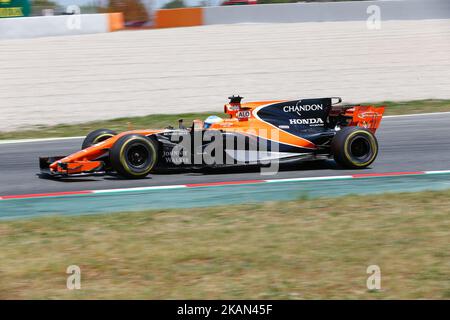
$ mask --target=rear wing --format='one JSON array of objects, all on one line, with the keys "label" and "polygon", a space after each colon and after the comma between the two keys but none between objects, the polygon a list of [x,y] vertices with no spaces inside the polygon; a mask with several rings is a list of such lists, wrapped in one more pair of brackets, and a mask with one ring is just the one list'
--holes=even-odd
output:
[{"label": "rear wing", "polygon": [[356,126],[366,128],[373,132],[375,132],[378,128],[385,110],[385,106],[361,105],[355,106],[342,106],[333,108],[330,112],[329,117],[342,117],[346,119],[346,126]]}]

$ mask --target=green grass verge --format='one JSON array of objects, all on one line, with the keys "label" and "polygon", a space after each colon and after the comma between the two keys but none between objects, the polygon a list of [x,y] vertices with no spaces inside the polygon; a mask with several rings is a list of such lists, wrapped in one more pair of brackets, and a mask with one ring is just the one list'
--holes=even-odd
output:
[{"label": "green grass verge", "polygon": [[413,114],[424,113],[445,112],[450,111],[450,100],[428,99],[430,100],[421,100],[401,102],[387,101],[376,103],[374,104],[379,105],[384,105],[387,107],[386,110],[385,115],[394,115]]},{"label": "green grass verge", "polygon": [[118,132],[134,129],[143,129],[150,128],[159,129],[164,128],[170,125],[174,127],[178,127],[178,119],[182,118],[186,125],[190,125],[194,119],[204,119],[210,115],[215,115],[224,116],[219,112],[207,112],[203,113],[166,114],[157,114],[139,117],[119,118],[110,120],[96,121],[72,125],[62,124],[54,126],[41,126],[28,130],[5,132],[0,132],[0,139],[20,139],[35,138],[62,137],[83,136],[94,130],[101,128],[105,128],[115,130]]},{"label": "green grass verge", "polygon": [[[10,132],[0,132],[0,140],[11,139],[41,138],[56,137],[84,136],[91,131],[101,128],[106,128],[121,131],[129,130],[131,128],[137,129],[148,128],[160,129],[171,125],[176,127],[178,119],[183,118],[188,126],[194,119],[204,119],[210,115],[214,115],[225,116],[219,112],[205,112],[203,113],[190,113],[170,115],[171,114],[157,114],[140,117],[121,118],[117,119],[91,122],[72,125],[40,126],[27,130],[23,130]],[[389,101],[376,103],[378,105],[387,105],[386,115],[411,114],[417,113],[450,111],[450,100],[419,100],[421,101],[398,102]]]},{"label": "green grass verge", "polygon": [[[210,299],[301,299],[306,298],[383,299],[450,298],[449,244],[450,240],[450,189],[449,191],[378,195],[316,200],[301,199],[296,201],[197,209],[148,211],[137,213],[45,218],[4,222],[0,222],[0,299],[31,298]],[[368,291],[366,287],[368,265],[380,265],[382,278],[380,291]],[[81,269],[81,290],[66,290],[67,265],[78,265]]]}]

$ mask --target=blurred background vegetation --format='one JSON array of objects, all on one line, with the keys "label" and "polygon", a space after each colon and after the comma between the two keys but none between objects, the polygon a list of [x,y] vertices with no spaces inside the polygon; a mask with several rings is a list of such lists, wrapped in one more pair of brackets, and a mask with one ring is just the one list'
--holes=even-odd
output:
[{"label": "blurred background vegetation", "polygon": [[[119,12],[124,12],[126,26],[131,27],[138,27],[147,25],[151,25],[152,15],[152,11],[158,8],[168,9],[189,7],[190,6],[209,6],[220,5],[226,0],[75,0],[71,2],[80,7],[80,12],[85,14],[94,13]],[[31,16],[52,15],[56,15],[67,14],[69,6],[65,0],[31,0]],[[322,2],[345,1],[349,0],[311,0],[306,1],[286,0],[258,0],[258,4],[283,3],[308,2]],[[349,1],[365,1],[363,0],[351,0]]]},{"label": "blurred background vegetation", "polygon": [[[151,13],[150,6],[151,0],[109,0],[104,2],[98,1],[84,2],[84,5],[79,5],[81,13],[95,13],[118,12],[122,12],[124,15],[126,23],[133,25],[140,25],[151,20]],[[31,16],[52,15],[56,15],[67,14],[69,7],[62,5],[59,1],[43,0],[33,0],[31,3],[32,7]]]},{"label": "blurred background vegetation", "polygon": [[167,9],[178,8],[182,8],[186,7],[186,5],[183,0],[173,0],[165,4],[162,8]]}]

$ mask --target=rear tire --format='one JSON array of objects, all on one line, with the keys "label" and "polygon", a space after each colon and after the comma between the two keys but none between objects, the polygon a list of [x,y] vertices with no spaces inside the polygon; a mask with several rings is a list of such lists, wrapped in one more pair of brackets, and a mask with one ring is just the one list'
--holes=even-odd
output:
[{"label": "rear tire", "polygon": [[331,153],[338,164],[346,168],[364,168],[373,163],[377,156],[378,152],[378,143],[376,137],[368,129],[357,127],[345,127],[336,133],[331,144]]},{"label": "rear tire", "polygon": [[99,129],[89,133],[84,140],[82,144],[82,149],[85,149],[91,146],[106,140],[116,135],[117,135],[117,133],[111,130],[107,129]]},{"label": "rear tire", "polygon": [[137,179],[146,177],[151,171],[156,164],[158,159],[158,143],[153,139],[142,135],[134,134],[129,134],[118,139],[110,150],[110,161],[113,168],[117,173],[123,177]]}]

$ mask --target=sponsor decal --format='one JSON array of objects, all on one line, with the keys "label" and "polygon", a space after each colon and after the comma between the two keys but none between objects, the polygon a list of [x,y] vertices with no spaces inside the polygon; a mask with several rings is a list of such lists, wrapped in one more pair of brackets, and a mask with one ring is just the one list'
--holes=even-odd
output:
[{"label": "sponsor decal", "polygon": [[20,17],[24,16],[24,14],[21,7],[13,7],[11,8],[0,8],[0,17]]},{"label": "sponsor decal", "polygon": [[162,157],[165,162],[168,163],[174,163],[178,164],[185,163],[189,163],[190,161],[190,153],[189,153],[185,150],[175,150],[171,149],[173,150],[167,151],[168,150],[163,151]]},{"label": "sponsor decal", "polygon": [[283,109],[284,112],[297,112],[314,111],[323,110],[323,104],[312,104],[310,105],[294,105],[296,106],[290,105],[284,106]]},{"label": "sponsor decal", "polygon": [[246,110],[247,111],[241,111],[237,112],[237,118],[241,119],[244,118],[249,118],[251,116],[251,112]]},{"label": "sponsor decal", "polygon": [[240,109],[240,105],[238,104],[229,104],[231,105],[227,105],[228,110],[233,111],[239,110]]},{"label": "sponsor decal", "polygon": [[322,126],[324,123],[322,119],[320,118],[311,118],[307,119],[289,119],[289,123],[292,125],[303,125],[318,126]]},{"label": "sponsor decal", "polygon": [[374,118],[379,117],[380,115],[379,113],[375,112],[365,112],[358,114],[358,117],[362,119],[371,117]]},{"label": "sponsor decal", "polygon": [[30,2],[27,0],[0,0],[0,18],[17,17],[28,16],[30,12]]}]

